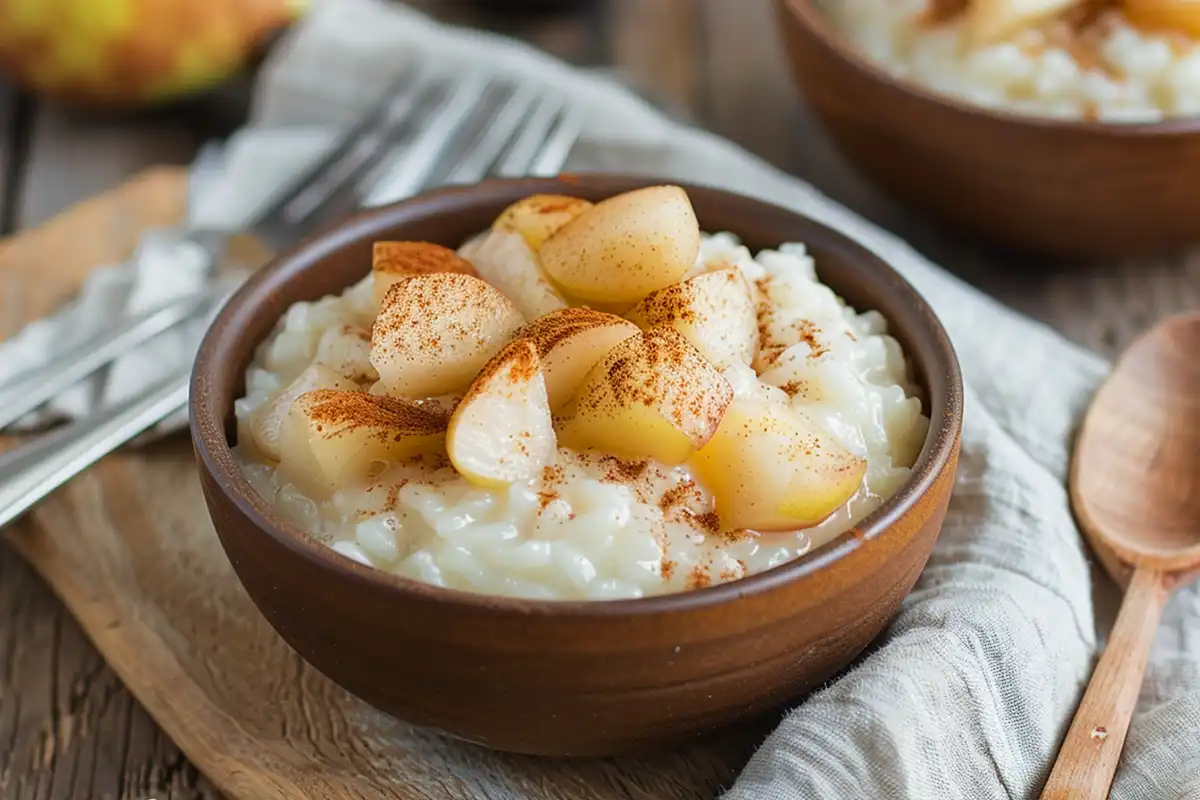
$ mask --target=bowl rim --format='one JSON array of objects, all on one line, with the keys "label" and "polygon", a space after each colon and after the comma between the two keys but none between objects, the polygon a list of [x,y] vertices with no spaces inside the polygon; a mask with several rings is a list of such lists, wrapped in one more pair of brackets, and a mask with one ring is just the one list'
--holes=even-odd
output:
[{"label": "bowl rim", "polygon": [[861,77],[883,84],[896,91],[956,113],[975,116],[995,122],[1053,132],[1108,136],[1116,138],[1144,138],[1200,134],[1200,114],[1183,117],[1167,118],[1153,122],[1107,122],[1096,120],[1058,118],[1022,114],[1014,111],[981,106],[951,95],[939,93],[918,83],[893,74],[850,43],[847,38],[835,30],[815,6],[815,0],[776,0],[777,5],[803,26],[835,57]]},{"label": "bowl rim", "polygon": [[[320,569],[329,570],[364,589],[373,589],[480,611],[594,619],[698,610],[750,595],[762,594],[814,574],[879,536],[917,505],[950,462],[958,445],[963,415],[963,389],[960,365],[946,329],[920,293],[877,253],[837,230],[805,214],[752,197],[716,187],[642,175],[597,173],[568,176],[570,185],[585,184],[591,178],[637,185],[674,184],[690,192],[699,191],[728,197],[803,219],[854,259],[872,261],[926,324],[933,350],[945,356],[946,363],[925,364],[927,370],[943,371],[947,387],[940,419],[932,419],[921,450],[907,478],[891,496],[856,525],[800,557],[747,577],[696,589],[637,598],[593,600],[548,600],[505,596],[441,587],[365,565],[341,554],[282,517],[256,491],[241,470],[226,439],[227,409],[217,407],[205,376],[219,374],[227,360],[223,357],[239,336],[231,320],[255,314],[250,295],[275,272],[302,258],[318,264],[342,248],[355,232],[365,233],[403,206],[436,205],[438,199],[452,194],[488,196],[488,190],[516,184],[532,187],[530,193],[562,186],[568,175],[555,178],[497,178],[465,186],[453,186],[426,192],[405,200],[359,212],[288,249],[263,266],[231,296],[207,328],[191,373],[189,399],[189,429],[198,462],[218,491],[261,534]],[[924,411],[932,417],[932,397]]]}]

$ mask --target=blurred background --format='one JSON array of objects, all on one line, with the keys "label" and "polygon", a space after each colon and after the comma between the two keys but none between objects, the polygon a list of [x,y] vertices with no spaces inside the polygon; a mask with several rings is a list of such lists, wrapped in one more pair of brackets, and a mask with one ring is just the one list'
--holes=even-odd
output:
[{"label": "blurred background", "polygon": [[[230,133],[243,121],[255,67],[291,24],[303,16],[309,0],[0,0],[0,114],[0,235],[35,225],[83,198],[110,187],[150,164],[188,164],[203,141]],[[922,222],[876,192],[842,162],[800,105],[777,32],[773,0],[419,0],[407,3],[446,22],[504,32],[574,64],[609,71],[673,115],[691,120],[739,143],[781,167],[802,176],[869,217],[905,233],[936,256],[942,240]]]}]

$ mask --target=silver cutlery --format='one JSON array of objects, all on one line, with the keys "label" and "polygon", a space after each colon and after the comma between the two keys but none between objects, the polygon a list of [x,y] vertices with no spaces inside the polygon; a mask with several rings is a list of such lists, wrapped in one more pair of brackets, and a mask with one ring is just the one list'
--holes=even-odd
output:
[{"label": "silver cutlery", "polygon": [[[331,149],[251,216],[248,232],[275,250],[292,245],[331,215],[395,201],[437,185],[474,182],[488,176],[553,175],[561,170],[582,129],[582,112],[565,98],[548,95],[539,87],[476,73],[455,80],[409,68],[390,87],[385,98],[338,138]],[[144,393],[43,435],[13,451],[0,455],[0,528],[13,521],[59,486],[126,442],[186,405],[191,364]],[[186,320],[214,313],[227,295],[173,303],[122,322],[92,341],[90,350],[76,348],[0,386],[0,400],[45,380],[51,387],[37,390],[43,401],[145,341]],[[213,231],[192,231],[184,239],[203,248],[215,265],[223,254],[230,235]],[[30,399],[13,405],[24,410],[0,416],[0,428],[37,406]]]},{"label": "silver cutlery", "polygon": [[227,293],[227,287],[214,287],[204,292],[173,300],[128,318],[124,326],[111,328],[61,353],[52,360],[19,373],[17,377],[0,386],[0,431],[110,362],[130,351],[137,345],[189,319],[210,313]]}]

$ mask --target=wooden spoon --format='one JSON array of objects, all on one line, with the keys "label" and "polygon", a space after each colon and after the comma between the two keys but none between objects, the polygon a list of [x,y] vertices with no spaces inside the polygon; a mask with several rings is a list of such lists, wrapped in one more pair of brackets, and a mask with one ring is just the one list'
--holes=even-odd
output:
[{"label": "wooden spoon", "polygon": [[1043,800],[1085,800],[1107,798],[1163,609],[1173,590],[1192,581],[1200,569],[1200,360],[1200,312],[1169,319],[1141,337],[1121,358],[1095,397],[1078,436],[1070,476],[1070,497],[1083,532],[1112,577],[1127,587],[1120,612],[1042,794]]}]

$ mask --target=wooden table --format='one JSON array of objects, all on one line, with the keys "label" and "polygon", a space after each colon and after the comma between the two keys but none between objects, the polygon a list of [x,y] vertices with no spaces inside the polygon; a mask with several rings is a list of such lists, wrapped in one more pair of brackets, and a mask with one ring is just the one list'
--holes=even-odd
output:
[{"label": "wooden table", "polygon": [[[1060,329],[1068,338],[1111,355],[1139,331],[1167,313],[1200,306],[1200,257],[1187,257],[1063,268],[991,252],[947,234],[882,196],[839,159],[794,93],[776,37],[769,0],[596,0],[552,17],[500,18],[458,0],[428,0],[419,4],[446,20],[500,30],[530,41],[574,63],[614,67],[664,105],[728,137],[817,185],[825,192],[903,236],[934,259],[1013,306]],[[20,559],[0,546],[0,798],[124,798],[128,800],[210,798],[218,796],[120,684],[52,594]],[[143,167],[157,163],[186,164],[204,139],[229,132],[239,119],[238,92],[217,102],[133,119],[85,119],[0,86],[0,234],[35,225],[85,197],[112,186]]]}]

